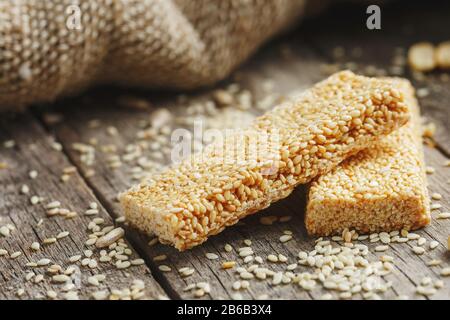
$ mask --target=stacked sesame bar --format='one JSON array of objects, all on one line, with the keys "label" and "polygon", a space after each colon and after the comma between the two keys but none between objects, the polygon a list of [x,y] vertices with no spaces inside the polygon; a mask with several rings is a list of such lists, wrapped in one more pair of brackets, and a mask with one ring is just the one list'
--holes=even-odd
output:
[{"label": "stacked sesame bar", "polygon": [[416,229],[430,223],[429,202],[425,173],[420,125],[420,116],[418,104],[414,94],[414,89],[408,81],[403,79],[391,79],[390,81],[405,94],[406,102],[411,110],[411,122],[384,138],[373,147],[364,150],[345,161],[330,172],[319,177],[311,183],[305,221],[308,232],[315,235],[328,235],[340,233],[347,229],[351,229],[366,233],[371,232],[390,231],[404,229]]},{"label": "stacked sesame bar", "polygon": [[[232,138],[210,144],[203,152],[192,156],[182,162],[171,167],[149,181],[136,186],[121,195],[120,199],[128,221],[133,225],[150,234],[156,234],[161,242],[171,244],[181,251],[206,241],[209,236],[219,233],[226,227],[234,224],[240,219],[267,207],[272,203],[289,195],[297,185],[307,183],[317,176],[325,174],[345,159],[378,141],[380,137],[390,133],[406,123],[410,115],[402,93],[392,81],[358,76],[347,70],[333,75],[305,92],[294,101],[285,102],[254,121],[250,128],[236,133]],[[268,151],[255,157],[251,150],[258,147],[259,142],[254,143],[255,139],[263,136],[276,139],[269,144]],[[244,156],[236,159],[237,152]]]}]

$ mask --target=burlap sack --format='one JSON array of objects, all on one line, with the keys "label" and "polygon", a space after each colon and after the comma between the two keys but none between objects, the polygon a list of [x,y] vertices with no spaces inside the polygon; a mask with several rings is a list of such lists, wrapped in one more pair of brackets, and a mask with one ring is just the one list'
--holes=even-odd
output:
[{"label": "burlap sack", "polygon": [[223,78],[267,39],[289,26],[306,11],[305,0],[0,0],[0,109],[15,108],[33,103],[51,101],[58,97],[68,95],[95,84],[106,83],[153,88],[188,89],[213,83]]}]

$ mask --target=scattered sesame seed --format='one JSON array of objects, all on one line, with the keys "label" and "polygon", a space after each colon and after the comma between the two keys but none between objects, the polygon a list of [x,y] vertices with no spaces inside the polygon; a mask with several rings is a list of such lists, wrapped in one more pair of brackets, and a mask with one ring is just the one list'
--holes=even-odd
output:
[{"label": "scattered sesame seed", "polygon": [[414,246],[413,248],[412,246],[412,250],[415,254],[419,255],[423,255],[421,254],[425,253],[425,249],[422,247]]},{"label": "scattered sesame seed", "polygon": [[17,252],[12,253],[10,256],[11,259],[15,259],[21,255],[23,253],[19,251],[15,251]]},{"label": "scattered sesame seed", "polygon": [[110,231],[106,234],[95,241],[91,244],[95,244],[97,248],[101,248],[106,247],[117,241],[123,237],[125,233],[124,229],[120,227],[119,227]]},{"label": "scattered sesame seed", "polygon": [[161,265],[158,267],[160,271],[165,272],[170,272],[172,270],[169,266],[165,265]]},{"label": "scattered sesame seed", "polygon": [[442,277],[443,276],[445,277],[450,276],[450,267],[446,267],[442,269],[440,273]]},{"label": "scattered sesame seed", "polygon": [[379,245],[381,246],[376,246],[375,249],[376,252],[383,252],[388,250],[390,248],[386,245]]},{"label": "scattered sesame seed", "polygon": [[73,262],[72,263],[76,262],[80,260],[82,256],[80,255],[73,255],[75,256],[71,256],[69,259],[69,262]]},{"label": "scattered sesame seed", "polygon": [[443,212],[439,213],[436,217],[438,219],[449,219],[450,217],[450,212]]},{"label": "scattered sesame seed", "polygon": [[431,250],[436,248],[437,246],[438,248],[439,242],[437,241],[433,240],[429,243],[429,247]]},{"label": "scattered sesame seed", "polygon": [[40,274],[39,274],[35,276],[34,281],[35,283],[39,283],[44,280],[44,275]]},{"label": "scattered sesame seed", "polygon": [[41,260],[37,261],[37,265],[40,266],[45,266],[49,264],[50,264],[51,260],[47,258],[42,258],[44,259],[39,259]]},{"label": "scattered sesame seed", "polygon": [[70,281],[70,277],[66,275],[60,274],[58,275],[56,275],[52,276],[53,283],[54,282],[61,283],[65,283],[69,281]]},{"label": "scattered sesame seed", "polygon": [[0,229],[0,234],[5,237],[9,237],[10,235],[10,229],[6,226],[1,226]]},{"label": "scattered sesame seed", "polygon": [[33,242],[30,247],[31,249],[35,251],[39,251],[40,249],[40,244],[37,242]]},{"label": "scattered sesame seed", "polygon": [[145,261],[142,259],[135,259],[130,261],[131,263],[131,265],[136,265],[134,266],[141,265],[145,264]]},{"label": "scattered sesame seed", "polygon": [[435,168],[433,167],[428,166],[425,168],[425,172],[428,174],[432,174],[435,173]]},{"label": "scattered sesame seed", "polygon": [[233,268],[236,264],[236,262],[234,261],[227,261],[222,263],[222,268],[224,269],[228,269]]},{"label": "scattered sesame seed", "polygon": [[56,242],[58,240],[54,237],[49,237],[51,238],[47,238],[43,240],[43,244],[52,244]]},{"label": "scattered sesame seed", "polygon": [[28,185],[25,184],[21,186],[20,192],[23,194],[29,194],[30,189],[29,189]]},{"label": "scattered sesame seed", "polygon": [[67,231],[62,231],[64,232],[60,232],[56,237],[57,239],[61,239],[68,236],[70,233]]},{"label": "scattered sesame seed", "polygon": [[425,244],[427,240],[425,240],[427,239],[422,237],[418,239],[417,242],[418,246],[421,246]]},{"label": "scattered sesame seed", "polygon": [[19,288],[16,293],[18,297],[21,297],[25,292],[25,290],[23,288]]},{"label": "scattered sesame seed", "polygon": [[153,260],[154,261],[163,261],[167,259],[167,257],[164,253],[163,255],[159,255],[154,257]]},{"label": "scattered sesame seed", "polygon": [[436,259],[434,259],[427,262],[428,267],[429,266],[437,266],[441,264],[442,262],[443,261]]},{"label": "scattered sesame seed", "polygon": [[55,299],[57,298],[57,294],[56,292],[52,290],[48,290],[46,293],[47,297],[50,299]]},{"label": "scattered sesame seed", "polygon": [[37,178],[38,174],[39,173],[35,170],[31,170],[29,173],[29,177],[32,179],[33,179]]},{"label": "scattered sesame seed", "polygon": [[284,243],[287,242],[292,239],[292,235],[286,235],[288,234],[284,235],[283,235],[279,238],[280,242]]},{"label": "scattered sesame seed", "polygon": [[442,199],[442,195],[438,193],[432,193],[431,198],[434,200],[440,200]]},{"label": "scattered sesame seed", "polygon": [[207,258],[207,259],[211,260],[215,260],[219,258],[220,257],[216,254],[212,253],[207,253],[205,254]]}]

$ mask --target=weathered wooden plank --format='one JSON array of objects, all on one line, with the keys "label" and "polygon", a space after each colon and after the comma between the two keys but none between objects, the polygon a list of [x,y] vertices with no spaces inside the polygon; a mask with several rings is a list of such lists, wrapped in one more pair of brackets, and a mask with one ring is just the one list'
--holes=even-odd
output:
[{"label": "weathered wooden plank", "polygon": [[[49,136],[30,114],[12,116],[2,113],[0,127],[0,162],[6,163],[6,168],[0,170],[0,227],[9,224],[15,228],[8,237],[0,236],[0,248],[9,251],[7,255],[0,256],[0,299],[38,299],[45,298],[48,290],[56,291],[59,299],[64,298],[63,285],[52,282],[52,276],[46,270],[52,264],[58,264],[65,270],[70,267],[76,268],[72,280],[81,299],[89,299],[93,291],[131,288],[132,280],[141,280],[145,285],[143,298],[149,299],[162,297],[166,295],[145,265],[133,266],[127,269],[119,270],[112,264],[99,262],[99,250],[84,244],[88,237],[88,225],[93,217],[105,219],[103,226],[111,226],[113,221],[77,172],[71,173],[68,182],[61,182],[62,171],[71,165],[66,156],[53,148],[53,138]],[[77,212],[78,216],[68,219],[61,216],[47,217],[45,206],[52,201],[60,201],[61,207]],[[79,262],[69,263],[69,257],[80,254],[85,257],[84,252],[88,248],[94,252],[91,258],[98,262],[98,268],[83,267]],[[97,287],[88,284],[88,278],[96,274],[104,274],[107,278]],[[62,231],[69,231],[69,235],[52,244],[43,244],[44,239],[57,236]],[[92,201],[98,203],[99,214],[89,217],[84,214]],[[49,265],[40,267],[27,267],[26,263],[38,261],[46,257],[52,261]],[[29,281],[25,280],[26,274],[32,271],[37,275],[44,275],[42,282],[34,283],[36,276]],[[29,202],[32,196],[43,197],[43,202],[33,205]],[[41,249],[37,252],[29,248],[33,241],[40,244]],[[13,140],[15,145],[9,148],[3,147],[3,142]],[[34,180],[30,178],[28,173],[34,169],[38,175]],[[29,187],[29,193],[25,194],[20,190],[25,183]],[[22,254],[13,260],[11,254],[16,251]],[[133,251],[129,259],[135,259],[140,257]],[[18,290],[24,290],[21,295],[16,294]],[[42,218],[42,224],[38,223]]]},{"label": "weathered wooden plank", "polygon": [[[126,189],[133,183],[128,172],[133,167],[126,164],[115,170],[108,169],[107,155],[98,151],[95,163],[89,167],[80,161],[80,156],[71,146],[77,142],[88,142],[94,135],[102,145],[114,143],[122,152],[130,142],[136,141],[136,134],[139,121],[148,118],[152,110],[140,111],[132,111],[117,107],[117,101],[128,91],[122,91],[115,94],[98,95],[64,104],[61,108],[65,116],[65,121],[51,126],[58,138],[62,142],[71,158],[84,173],[93,168],[97,174],[86,178],[98,195],[116,215],[120,215],[120,209],[115,201],[117,193]],[[159,245],[149,248],[140,235],[132,235],[143,252],[147,252],[153,272],[158,272],[157,266],[164,263],[175,271],[163,274],[170,286],[184,298],[192,298],[194,293],[181,291],[188,284],[207,280],[211,286],[210,298],[229,298],[235,293],[231,288],[233,281],[238,279],[234,270],[221,270],[219,261],[210,261],[205,258],[205,253],[222,251],[223,258],[236,259],[235,253],[224,253],[223,246],[228,242],[235,248],[242,247],[245,238],[238,227],[233,227],[202,246],[186,252],[180,253],[171,248]],[[310,50],[303,50],[298,53],[305,59],[280,58],[280,50],[260,52],[261,59],[255,58],[256,66],[251,62],[236,75],[240,83],[245,83],[245,88],[250,89],[255,100],[265,96],[260,84],[264,80],[272,80],[275,91],[285,94],[294,89],[306,88],[319,79],[313,70],[317,64]],[[264,281],[252,285],[250,290],[242,292],[244,298],[256,298],[262,293],[267,292],[271,298],[295,298],[310,299],[311,295],[294,287],[272,288]],[[253,245],[260,250],[259,254],[265,258],[273,249],[269,244],[281,235],[279,231],[269,233],[271,237],[267,238],[267,231],[258,227],[257,218],[251,228]],[[187,103],[177,104],[173,97],[155,96],[137,92],[133,94],[149,99],[155,107],[170,106],[174,114],[184,112]],[[194,268],[196,273],[183,280],[175,270],[186,266]],[[192,94],[188,99],[192,101],[200,101],[211,98],[211,93],[207,91]],[[93,119],[100,119],[103,125],[99,128],[89,129],[88,122]],[[151,258],[163,254],[168,256],[167,261],[156,263],[151,261]],[[108,135],[106,127],[115,126],[119,134],[115,136]],[[301,232],[302,243],[299,247],[311,245],[311,239],[307,243],[305,233]],[[148,150],[146,154],[150,157],[152,151]],[[252,110],[256,113],[261,113],[261,110]],[[298,220],[297,227],[303,224]],[[262,59],[266,63],[258,63]],[[87,108],[90,112],[86,113]]]},{"label": "weathered wooden plank", "polygon": [[[239,265],[244,264],[235,251],[238,247],[246,246],[243,239],[250,239],[256,255],[263,257],[265,265],[276,271],[285,269],[286,264],[265,262],[268,254],[281,253],[288,257],[290,263],[294,263],[299,250],[312,251],[314,240],[306,236],[303,224],[304,192],[300,189],[290,197],[255,216],[244,220],[245,225],[230,228],[201,246],[182,253],[163,245],[148,247],[145,243],[144,237],[134,232],[130,233],[134,243],[146,254],[149,264],[155,273],[159,273],[157,267],[162,264],[170,266],[172,271],[159,275],[173,292],[179,293],[182,298],[190,298],[194,296],[192,291],[186,292],[181,291],[187,284],[205,281],[211,285],[210,298],[223,298],[232,297],[235,292],[232,288],[232,283],[239,278],[234,270],[222,270],[220,266],[223,260],[237,260]],[[100,144],[114,143],[120,150],[124,150],[129,142],[134,141],[139,121],[149,117],[150,111],[133,111],[117,108],[117,96],[130,92],[122,91],[105,96],[93,94],[89,99],[71,101],[62,105],[60,110],[65,114],[65,121],[50,126],[63,144],[73,162],[85,173],[92,167],[97,174],[86,178],[99,197],[114,215],[120,215],[120,209],[115,201],[116,193],[125,190],[132,182],[129,172],[132,166],[124,165],[115,171],[108,168],[107,156],[101,152],[96,153],[96,162],[90,167],[80,161],[80,155],[70,147],[76,142],[88,142],[91,137],[97,137]],[[304,88],[323,77],[319,70],[320,63],[309,50],[302,49],[302,42],[294,36],[285,41],[296,44],[287,49],[284,42],[266,49],[239,71],[237,77],[244,88],[248,88],[255,96],[262,95],[261,89],[265,80],[269,79],[274,83],[275,91],[285,93],[298,88]],[[423,258],[410,253],[410,244],[397,244],[387,253],[395,257],[397,270],[386,278],[395,284],[383,297],[393,298],[399,295],[406,295],[416,299],[423,298],[413,292],[424,275],[436,276],[436,272],[424,268]],[[324,292],[318,288],[308,292],[294,285],[273,286],[266,281],[251,281],[251,289],[240,292],[244,298],[256,298],[265,293],[272,298],[318,299]],[[258,221],[262,215],[293,216],[289,223],[277,223],[271,226],[263,226]],[[150,99],[155,106],[174,106],[172,110],[176,113],[175,99],[170,97],[157,97],[143,93],[133,93]],[[195,269],[194,275],[182,279],[176,270],[186,266]],[[293,232],[294,239],[283,245],[278,239],[287,228]],[[98,128],[90,129],[88,124],[90,119],[101,119],[103,124]],[[108,134],[106,128],[111,126],[117,127],[119,134],[113,137]],[[217,260],[207,260],[205,256],[207,252],[217,253],[221,258]],[[160,262],[153,262],[152,257],[166,254],[167,260]],[[440,231],[439,241],[444,242],[445,226],[437,225]],[[199,99],[210,94],[207,92],[193,95],[187,99]],[[224,252],[223,247],[227,242],[235,249],[230,253]],[[368,256],[372,261],[377,260],[381,253],[372,253]],[[435,149],[430,157],[441,157]],[[372,251],[378,244],[368,244]],[[300,267],[296,271],[305,271],[309,268]],[[149,150],[145,153],[150,156],[153,151]],[[444,297],[441,292],[434,297]],[[184,108],[183,103],[177,108]]]},{"label": "weathered wooden plank", "polygon": [[450,92],[450,83],[448,71],[438,70],[422,75],[415,74],[406,63],[408,48],[416,42],[427,41],[437,44],[443,41],[449,40],[449,27],[448,14],[450,7],[449,2],[441,2],[437,5],[416,2],[405,6],[402,2],[395,3],[382,6],[382,30],[368,30],[365,25],[365,6],[337,6],[321,17],[305,24],[302,28],[309,40],[318,50],[328,63],[335,63],[339,69],[349,68],[362,74],[375,75],[403,76],[409,78],[417,89],[421,89],[421,93],[419,98],[424,116],[437,125],[435,140],[446,154],[450,156],[450,114],[449,110]]}]

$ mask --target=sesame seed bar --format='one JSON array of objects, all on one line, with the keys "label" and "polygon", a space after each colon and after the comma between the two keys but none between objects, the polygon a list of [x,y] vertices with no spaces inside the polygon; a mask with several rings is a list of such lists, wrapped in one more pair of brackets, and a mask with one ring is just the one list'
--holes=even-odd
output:
[{"label": "sesame seed bar", "polygon": [[[210,144],[204,150],[167,169],[160,174],[120,195],[119,199],[129,222],[146,233],[156,234],[161,242],[171,244],[181,251],[205,242],[209,236],[217,234],[240,219],[268,207],[271,203],[288,196],[297,185],[307,183],[317,176],[326,173],[346,158],[375,143],[381,136],[386,135],[406,123],[410,115],[402,93],[391,81],[359,76],[347,70],[333,75],[303,93],[293,101],[287,101],[255,120],[249,128],[236,132],[228,139]],[[268,149],[255,157],[252,151],[266,141],[260,137],[269,137]],[[235,157],[238,152],[244,157]]]},{"label": "sesame seed bar", "polygon": [[429,203],[423,155],[420,122],[420,112],[413,88],[407,80],[399,79],[391,79],[405,94],[406,102],[411,110],[411,119],[408,124],[384,138],[372,148],[365,149],[356,155],[348,159],[328,173],[317,178],[311,183],[306,213],[305,222],[308,233],[315,235],[323,235],[340,234],[345,228],[356,230],[363,233],[372,232],[390,231],[404,229],[415,229],[425,226],[430,222]]}]

